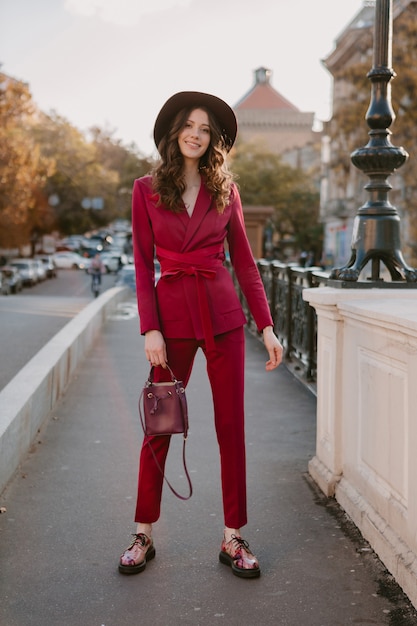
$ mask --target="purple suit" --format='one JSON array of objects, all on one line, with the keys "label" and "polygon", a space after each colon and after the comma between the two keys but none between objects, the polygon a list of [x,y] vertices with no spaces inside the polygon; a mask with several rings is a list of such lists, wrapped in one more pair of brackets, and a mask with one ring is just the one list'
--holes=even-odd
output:
[{"label": "purple suit", "polygon": [[[204,184],[201,185],[192,216],[186,212],[174,213],[157,204],[158,197],[153,193],[151,177],[147,176],[135,181],[132,202],[132,222],[138,307],[141,333],[159,329],[165,338],[169,363],[177,378],[188,382],[194,357],[199,346],[203,349],[207,358],[207,369],[213,395],[216,431],[220,450],[225,525],[236,529],[246,524],[246,493],[244,419],[244,343],[243,326],[246,320],[230,274],[224,264],[226,243],[237,278],[259,330],[273,324],[263,285],[246,235],[240,198],[237,188],[233,184],[230,203],[220,215]],[[135,521],[150,523],[158,520],[163,482],[146,441],[142,447]],[[170,437],[153,437],[150,441],[160,464],[164,468]],[[161,263],[161,279],[154,286],[154,259],[155,251]],[[166,375],[160,371],[160,379]]]}]

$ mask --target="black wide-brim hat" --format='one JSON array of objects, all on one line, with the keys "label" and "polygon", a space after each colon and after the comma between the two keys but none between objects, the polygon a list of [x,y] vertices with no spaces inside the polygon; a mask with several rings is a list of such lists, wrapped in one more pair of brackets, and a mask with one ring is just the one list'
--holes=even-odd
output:
[{"label": "black wide-brim hat", "polygon": [[161,109],[156,119],[154,129],[154,139],[157,149],[161,140],[168,132],[172,122],[178,112],[184,109],[203,107],[208,109],[216,118],[221,128],[227,150],[229,151],[233,145],[236,138],[237,130],[237,122],[236,117],[231,107],[225,102],[219,98],[210,94],[192,91],[179,92],[168,99]]}]

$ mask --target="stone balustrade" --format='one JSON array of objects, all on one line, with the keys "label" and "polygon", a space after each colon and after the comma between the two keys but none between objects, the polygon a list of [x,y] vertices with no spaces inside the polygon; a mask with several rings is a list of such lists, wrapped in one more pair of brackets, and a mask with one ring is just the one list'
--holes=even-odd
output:
[{"label": "stone balustrade", "polygon": [[316,455],[309,463],[309,473],[327,496],[334,496],[356,525],[413,603],[417,607],[417,304],[417,290],[373,289],[339,289],[319,288],[304,290],[303,297],[316,309],[318,330],[317,343],[317,430]]}]

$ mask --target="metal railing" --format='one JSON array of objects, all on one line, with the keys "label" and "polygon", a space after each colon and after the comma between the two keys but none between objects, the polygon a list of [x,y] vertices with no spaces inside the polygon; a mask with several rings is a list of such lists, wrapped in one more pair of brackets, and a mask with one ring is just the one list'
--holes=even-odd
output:
[{"label": "metal railing", "polygon": [[[313,384],[316,380],[317,358],[317,320],[314,308],[304,301],[302,294],[305,288],[322,286],[326,284],[327,274],[317,267],[304,268],[294,265],[289,265],[276,261],[267,261],[263,259],[256,262],[264,285],[274,324],[274,329],[284,348],[284,360],[289,364],[293,364],[304,381]],[[248,329],[253,333],[259,336],[256,325],[236,278],[231,263],[229,269],[231,273],[248,322]]]}]

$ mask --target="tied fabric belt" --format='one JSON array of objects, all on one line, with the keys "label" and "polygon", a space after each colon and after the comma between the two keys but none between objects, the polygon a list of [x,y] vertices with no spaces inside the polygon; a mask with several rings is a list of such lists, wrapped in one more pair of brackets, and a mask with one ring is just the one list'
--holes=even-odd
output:
[{"label": "tied fabric belt", "polygon": [[[184,276],[195,276],[197,283],[197,290],[200,313],[204,336],[207,351],[215,350],[214,336],[206,288],[204,279],[213,280],[216,275],[217,269],[223,265],[224,255],[224,249],[222,244],[217,244],[200,249],[199,251],[182,252],[176,252],[156,246],[156,254],[161,264],[161,277],[169,281],[176,280]],[[220,259],[212,256],[220,254]]]}]

